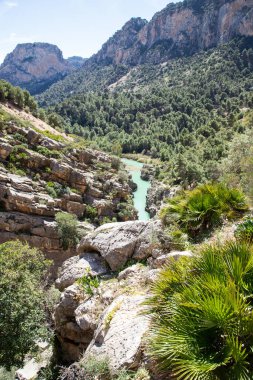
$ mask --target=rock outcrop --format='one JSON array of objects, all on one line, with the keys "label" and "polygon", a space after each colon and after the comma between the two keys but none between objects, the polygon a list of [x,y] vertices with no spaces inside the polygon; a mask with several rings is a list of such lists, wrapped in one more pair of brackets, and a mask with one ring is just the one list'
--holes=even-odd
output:
[{"label": "rock outcrop", "polygon": [[[131,365],[133,367],[140,362],[142,349],[143,337],[148,328],[148,323],[145,317],[139,315],[142,308],[141,304],[145,299],[148,292],[149,284],[153,281],[149,269],[141,264],[136,264],[123,274],[111,274],[108,270],[107,274],[100,276],[100,284],[98,288],[93,290],[93,295],[89,295],[82,290],[82,287],[75,282],[69,286],[62,292],[61,299],[55,310],[55,323],[57,336],[61,345],[64,361],[71,362],[79,360],[83,353],[102,356],[105,354],[108,358],[112,369],[117,369]],[[113,350],[113,346],[122,347],[118,351],[117,356]],[[122,312],[126,316],[126,320],[122,319]],[[88,273],[84,270],[83,277]],[[125,346],[121,343],[125,341]]]},{"label": "rock outcrop", "polygon": [[163,204],[163,200],[171,198],[181,189],[178,187],[171,187],[158,181],[154,180],[153,180],[147,194],[147,203],[146,210],[149,212],[151,217],[154,217],[158,213],[161,208]]},{"label": "rock outcrop", "polygon": [[19,239],[43,250],[48,258],[53,260],[55,269],[61,265],[66,259],[76,254],[75,248],[73,247],[65,251],[62,246],[54,216],[61,211],[73,214],[80,220],[88,219],[90,223],[79,221],[78,227],[80,237],[85,235],[93,230],[92,224],[98,225],[105,220],[125,220],[132,219],[136,214],[132,205],[128,202],[131,197],[131,187],[122,181],[118,169],[113,168],[113,159],[104,153],[88,149],[77,149],[71,145],[74,141],[66,139],[64,134],[53,134],[52,129],[44,130],[38,130],[32,123],[18,119],[7,113],[8,109],[6,106],[3,111],[3,120],[8,114],[9,122],[2,122],[0,134],[0,243],[10,240]]},{"label": "rock outcrop", "polygon": [[0,67],[0,78],[8,81],[14,85],[19,86],[28,90],[33,94],[37,94],[47,89],[52,84],[65,77],[69,73],[75,69],[79,68],[85,62],[79,57],[73,57],[66,60],[63,58],[61,50],[57,46],[46,43],[27,43],[23,44],[18,44],[16,48],[11,53],[7,55],[3,63]]},{"label": "rock outcrop", "polygon": [[[170,260],[175,260],[182,256],[191,256],[192,252],[186,251],[182,252],[171,251],[172,245],[169,238],[164,231],[159,221],[132,221],[105,225],[86,235],[82,240],[78,248],[79,256],[71,258],[64,263],[55,284],[62,293],[60,301],[55,310],[55,323],[57,336],[61,345],[64,360],[68,362],[77,361],[84,353],[84,359],[90,355],[108,358],[110,366],[112,372],[124,368],[137,368],[143,360],[145,336],[149,327],[148,319],[142,314],[143,304],[150,291],[150,286],[156,277],[160,267]],[[93,279],[97,279],[96,286],[92,287]],[[145,260],[145,265],[139,262]],[[87,282],[90,286],[87,292]]]},{"label": "rock outcrop", "polygon": [[186,0],[176,4],[172,3],[158,13],[149,21],[139,18],[132,18],[104,44],[100,50],[90,58],[86,60],[76,57],[72,57],[67,60],[63,59],[61,51],[54,45],[42,43],[19,44],[12,53],[8,54],[0,68],[0,78],[27,89],[33,94],[43,92],[51,85],[71,72],[71,70],[80,68],[84,65],[90,67],[95,64],[102,65],[122,65],[133,66],[146,63],[157,64],[173,58],[191,55],[202,50],[206,50],[227,42],[238,36],[253,37],[253,0]]}]

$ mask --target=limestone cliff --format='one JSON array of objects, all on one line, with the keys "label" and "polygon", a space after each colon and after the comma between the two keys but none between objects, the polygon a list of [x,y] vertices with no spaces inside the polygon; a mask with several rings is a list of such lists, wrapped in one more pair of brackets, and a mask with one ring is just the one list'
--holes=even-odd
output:
[{"label": "limestone cliff", "polygon": [[175,57],[190,55],[204,49],[208,49],[229,41],[236,36],[253,36],[253,0],[186,0],[176,4],[170,4],[160,12],[156,13],[149,23],[144,20],[138,19],[131,20],[106,43],[98,53],[91,58],[91,61],[98,63],[108,63],[134,65],[142,63],[159,63]]},{"label": "limestone cliff", "polygon": [[8,81],[13,84],[29,90],[32,94],[41,92],[47,89],[50,85],[63,78],[74,69],[75,69],[81,66],[83,62],[82,58],[78,57],[73,57],[67,60],[63,58],[61,50],[57,46],[45,43],[27,43],[25,44],[19,44],[11,53],[7,55],[3,63],[0,67],[0,78]]}]

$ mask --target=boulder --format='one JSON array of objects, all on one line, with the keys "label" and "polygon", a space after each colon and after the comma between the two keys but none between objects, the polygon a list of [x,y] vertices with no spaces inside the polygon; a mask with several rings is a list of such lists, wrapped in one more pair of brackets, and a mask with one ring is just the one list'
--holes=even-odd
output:
[{"label": "boulder", "polygon": [[11,145],[4,141],[5,140],[0,139],[0,158],[4,160],[8,159],[7,158],[10,154],[13,148]]},{"label": "boulder", "polygon": [[87,252],[98,252],[107,262],[112,270],[115,271],[119,269],[132,257],[138,260],[149,257],[152,253],[152,249],[159,243],[156,235],[161,231],[161,225],[159,221],[129,221],[129,222],[105,224],[97,229],[92,233],[83,238],[80,243],[78,249],[78,253]]},{"label": "boulder", "polygon": [[15,374],[15,379],[20,380],[36,380],[40,370],[48,366],[53,355],[53,350],[51,346],[46,342],[42,343],[38,344],[39,348],[39,352],[35,358],[33,358],[25,360],[25,364],[23,368],[17,370]]}]

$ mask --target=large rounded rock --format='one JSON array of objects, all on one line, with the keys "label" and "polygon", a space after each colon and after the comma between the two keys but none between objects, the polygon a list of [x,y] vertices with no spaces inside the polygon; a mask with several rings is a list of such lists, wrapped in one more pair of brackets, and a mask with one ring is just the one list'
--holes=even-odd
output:
[{"label": "large rounded rock", "polygon": [[159,242],[158,236],[161,231],[161,225],[159,221],[129,221],[129,222],[105,224],[94,231],[93,233],[89,234],[82,239],[78,248],[78,253],[97,251],[107,262],[113,271],[119,270],[122,266],[126,264],[127,260],[132,257],[138,260],[150,257],[153,250]]}]

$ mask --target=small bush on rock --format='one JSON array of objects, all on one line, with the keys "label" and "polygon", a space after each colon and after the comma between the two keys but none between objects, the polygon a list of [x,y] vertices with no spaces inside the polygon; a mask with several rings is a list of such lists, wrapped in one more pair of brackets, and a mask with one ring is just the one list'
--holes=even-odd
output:
[{"label": "small bush on rock", "polygon": [[75,215],[63,212],[59,212],[58,214],[57,212],[55,219],[57,223],[57,225],[59,236],[61,240],[63,249],[66,250],[71,247],[73,247],[77,245],[79,241],[78,227],[78,223],[77,218]]},{"label": "small bush on rock", "polygon": [[91,296],[94,294],[95,288],[96,290],[99,286],[99,280],[97,276],[95,276],[95,277],[91,275],[90,271],[87,270],[87,272],[84,276],[77,280],[78,285],[80,286],[84,293],[85,293]]}]

